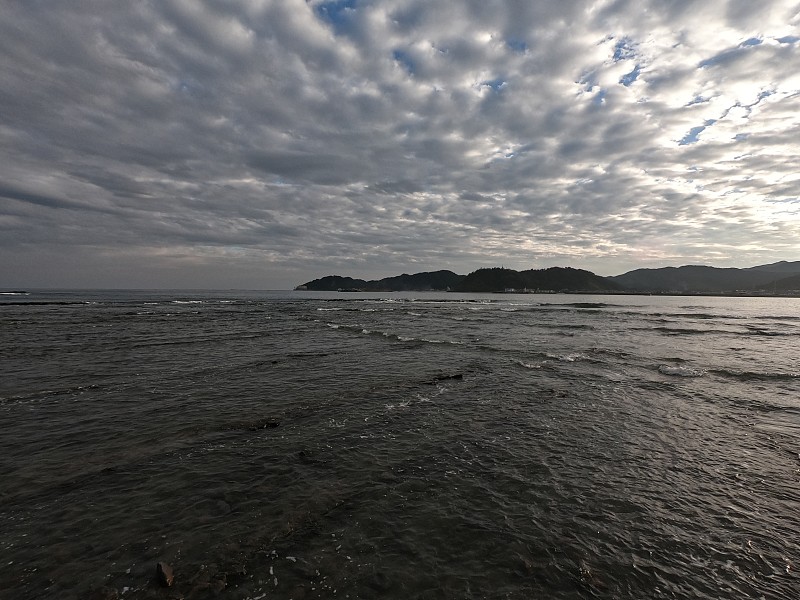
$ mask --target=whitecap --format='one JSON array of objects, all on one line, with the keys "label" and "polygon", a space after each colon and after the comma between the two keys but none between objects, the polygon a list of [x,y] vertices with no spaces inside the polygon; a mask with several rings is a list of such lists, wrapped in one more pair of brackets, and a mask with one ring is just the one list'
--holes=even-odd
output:
[{"label": "whitecap", "polygon": [[589,360],[589,357],[583,354],[579,353],[574,353],[562,355],[557,355],[548,353],[547,356],[550,358],[558,360],[562,362],[575,362],[581,360]]},{"label": "whitecap", "polygon": [[537,364],[527,363],[521,360],[516,360],[515,363],[527,369],[537,370],[542,368],[542,364]]},{"label": "whitecap", "polygon": [[698,369],[684,366],[662,365],[658,369],[661,374],[672,376],[689,377],[701,377],[706,373],[706,369]]}]

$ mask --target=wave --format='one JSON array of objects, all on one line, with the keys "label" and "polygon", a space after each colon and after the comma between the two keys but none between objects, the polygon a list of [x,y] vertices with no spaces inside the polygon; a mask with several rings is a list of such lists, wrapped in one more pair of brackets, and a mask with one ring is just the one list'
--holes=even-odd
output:
[{"label": "wave", "polygon": [[531,325],[532,327],[544,329],[563,330],[593,330],[597,329],[594,326],[586,324],[556,324],[540,323],[536,323]]},{"label": "wave", "polygon": [[359,303],[416,304],[429,304],[433,305],[448,304],[456,305],[461,304],[494,304],[500,301],[496,299],[478,298],[456,298],[446,299],[440,298],[436,299],[420,298],[359,298],[353,297],[351,298],[319,299],[320,302],[335,303]]},{"label": "wave", "polygon": [[697,319],[704,320],[727,319],[741,319],[746,317],[739,317],[731,315],[724,315],[709,313],[679,313],[668,313],[672,316],[683,319]]},{"label": "wave", "polygon": [[775,331],[755,326],[746,326],[747,330],[750,335],[754,335],[772,337],[778,337],[796,335],[798,334],[796,332],[786,331]]},{"label": "wave", "polygon": [[582,353],[578,353],[562,354],[562,355],[547,353],[546,355],[548,358],[557,360],[561,362],[575,362],[583,360],[592,360],[591,358]]},{"label": "wave", "polygon": [[384,331],[367,329],[361,326],[349,325],[344,325],[332,323],[326,323],[327,327],[337,330],[343,330],[361,334],[378,336],[402,342],[414,342],[436,344],[464,345],[465,343],[461,341],[432,338],[409,336]]},{"label": "wave", "polygon": [[800,321],[800,316],[792,315],[793,316],[783,315],[765,315],[761,316],[753,317],[758,320],[775,321]]},{"label": "wave", "polygon": [[545,307],[566,307],[588,309],[594,309],[609,308],[622,307],[626,305],[597,302],[573,302],[571,303],[541,303],[540,306]]},{"label": "wave", "polygon": [[602,303],[583,302],[574,303],[566,304],[566,306],[570,306],[575,308],[588,309],[597,309],[610,307],[617,306],[612,304]]},{"label": "wave", "polygon": [[716,375],[744,382],[748,382],[759,381],[763,382],[772,381],[795,381],[800,380],[800,372],[767,372],[745,371],[726,369],[713,369],[709,371]]},{"label": "wave", "polygon": [[3,306],[73,306],[86,305],[101,304],[100,302],[80,301],[76,300],[72,301],[62,300],[64,301],[51,301],[47,300],[45,301],[34,300],[32,301],[11,301],[7,302],[5,301],[0,304]]},{"label": "wave", "polygon": [[658,326],[654,327],[639,327],[631,328],[632,330],[641,331],[653,331],[665,334],[666,335],[696,335],[719,334],[724,334],[731,333],[723,330],[705,329],[696,329],[673,327]]},{"label": "wave", "polygon": [[528,363],[521,360],[515,360],[514,363],[527,369],[534,370],[538,370],[542,369],[543,365],[542,364]]},{"label": "wave", "polygon": [[658,369],[660,373],[670,376],[686,377],[688,378],[701,377],[705,375],[707,371],[706,369],[698,368],[694,368],[686,366],[670,365],[660,365]]},{"label": "wave", "polygon": [[77,385],[54,389],[49,389],[33,391],[26,394],[15,395],[4,397],[0,397],[0,405],[20,403],[28,401],[38,401],[53,397],[76,394],[82,394],[91,390],[95,390],[101,387],[97,384],[89,384],[85,385]]}]

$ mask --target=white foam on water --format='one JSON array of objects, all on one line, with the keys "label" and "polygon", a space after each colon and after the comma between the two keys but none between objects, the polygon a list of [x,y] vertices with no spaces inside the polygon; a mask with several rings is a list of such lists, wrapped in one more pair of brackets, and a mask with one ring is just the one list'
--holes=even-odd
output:
[{"label": "white foam on water", "polygon": [[562,355],[558,355],[549,353],[546,355],[550,358],[558,360],[562,362],[575,362],[581,360],[589,360],[589,357],[583,354],[579,353],[573,353]]},{"label": "white foam on water", "polygon": [[684,366],[662,365],[658,369],[661,374],[672,376],[689,377],[701,377],[706,373],[706,369],[698,369]]},{"label": "white foam on water", "polygon": [[542,364],[539,364],[527,363],[521,360],[516,360],[515,363],[527,369],[538,370],[542,368]]}]

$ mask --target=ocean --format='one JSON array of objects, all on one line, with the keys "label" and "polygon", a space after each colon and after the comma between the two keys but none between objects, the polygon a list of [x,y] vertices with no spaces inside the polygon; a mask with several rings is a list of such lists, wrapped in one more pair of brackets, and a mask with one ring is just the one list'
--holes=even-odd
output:
[{"label": "ocean", "polygon": [[[797,599],[800,587],[800,299],[760,298],[414,293],[37,291],[0,296],[0,599],[233,598],[545,599],[588,598]],[[173,587],[161,588],[154,574],[161,560],[175,570]]]}]

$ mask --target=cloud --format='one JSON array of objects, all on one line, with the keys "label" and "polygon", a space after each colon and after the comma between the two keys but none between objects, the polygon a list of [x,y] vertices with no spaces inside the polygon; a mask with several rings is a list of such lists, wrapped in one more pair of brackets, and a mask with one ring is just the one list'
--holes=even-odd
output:
[{"label": "cloud", "polygon": [[[333,271],[368,277],[426,268],[468,269],[499,264],[522,268],[568,263],[608,274],[662,261],[741,265],[795,259],[800,231],[796,166],[800,119],[800,14],[791,2],[697,1],[470,1],[451,3],[416,0],[178,0],[166,3],[7,4],[0,28],[0,246],[8,258],[0,275],[9,285],[84,282],[167,286],[181,282],[192,286],[284,287]],[[53,257],[74,257],[61,270],[50,272]]]}]

